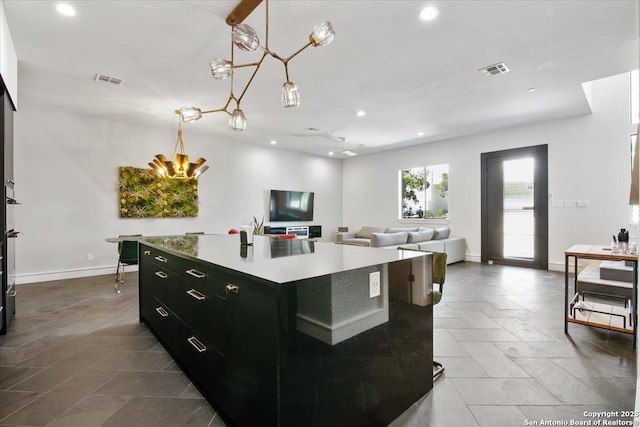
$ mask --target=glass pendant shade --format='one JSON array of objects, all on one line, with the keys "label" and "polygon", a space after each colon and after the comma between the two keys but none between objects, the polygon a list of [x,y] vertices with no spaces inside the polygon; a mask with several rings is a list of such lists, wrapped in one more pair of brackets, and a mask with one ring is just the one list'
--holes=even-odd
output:
[{"label": "glass pendant shade", "polygon": [[246,129],[247,124],[247,120],[242,110],[238,108],[235,108],[229,120],[229,126],[234,130],[238,131],[242,131]]},{"label": "glass pendant shade", "polygon": [[230,61],[223,59],[216,58],[210,61],[209,63],[213,78],[215,79],[222,80],[226,79],[231,76],[232,72],[232,65]]},{"label": "glass pendant shade", "polygon": [[246,51],[255,51],[259,44],[259,39],[254,29],[246,24],[238,24],[233,27],[232,34],[232,39],[234,44],[240,49]]},{"label": "glass pendant shade", "polygon": [[298,107],[300,103],[300,98],[298,90],[295,84],[291,82],[285,82],[282,87],[281,98],[282,105],[287,108],[290,107]]},{"label": "glass pendant shade", "polygon": [[179,111],[180,114],[183,121],[187,123],[195,122],[202,117],[202,113],[200,109],[196,107],[191,107],[183,106]]},{"label": "glass pendant shade", "polygon": [[309,37],[309,39],[313,46],[323,46],[332,42],[335,36],[335,32],[332,25],[329,21],[325,21],[315,27]]}]

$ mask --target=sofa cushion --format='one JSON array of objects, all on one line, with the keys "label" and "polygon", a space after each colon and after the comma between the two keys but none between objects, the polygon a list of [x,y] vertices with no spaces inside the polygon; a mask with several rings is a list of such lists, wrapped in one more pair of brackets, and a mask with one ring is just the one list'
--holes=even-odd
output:
[{"label": "sofa cushion", "polygon": [[385,229],[380,227],[362,226],[355,236],[358,238],[370,238],[372,233],[383,233]]},{"label": "sofa cushion", "polygon": [[396,233],[372,233],[370,240],[370,247],[381,247],[395,245],[403,244],[407,243],[408,232],[398,232]]},{"label": "sofa cushion", "polygon": [[448,238],[450,234],[450,230],[449,227],[441,227],[443,228],[438,228],[434,230],[433,240],[439,240]]},{"label": "sofa cushion", "polygon": [[429,229],[429,231],[415,232],[409,232],[408,235],[407,242],[410,243],[414,243],[426,241],[431,240],[433,236],[434,232],[433,230]]},{"label": "sofa cushion", "polygon": [[418,230],[416,231],[420,232],[429,231],[433,231],[433,229],[432,228],[422,227],[418,227]]},{"label": "sofa cushion", "polygon": [[360,238],[346,238],[348,239],[343,239],[339,241],[336,241],[337,244],[344,244],[362,246],[369,246],[370,242],[370,239]]},{"label": "sofa cushion", "polygon": [[409,228],[389,227],[385,230],[385,233],[389,233],[408,232],[415,232],[419,231],[418,228],[418,227]]}]

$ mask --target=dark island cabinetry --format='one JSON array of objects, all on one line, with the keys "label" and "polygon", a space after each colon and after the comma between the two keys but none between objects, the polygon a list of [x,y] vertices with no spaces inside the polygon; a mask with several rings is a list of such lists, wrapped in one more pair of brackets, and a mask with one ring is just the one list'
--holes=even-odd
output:
[{"label": "dark island cabinetry", "polygon": [[266,419],[276,420],[276,340],[268,332],[276,330],[275,288],[256,285],[240,277],[234,277],[218,268],[182,259],[168,253],[140,244],[140,312],[142,317],[207,396],[233,420],[239,425],[257,425]]},{"label": "dark island cabinetry", "polygon": [[[230,426],[282,426],[387,425],[432,388],[432,305],[416,306],[389,298],[388,265],[393,262],[419,263],[426,275],[415,280],[430,285],[430,256],[422,253],[400,255],[400,251],[384,251],[323,243],[302,239],[287,240],[256,236],[253,246],[241,246],[238,236],[207,235],[148,238],[140,242],[140,316]],[[370,294],[371,274],[380,276],[380,293]]]}]

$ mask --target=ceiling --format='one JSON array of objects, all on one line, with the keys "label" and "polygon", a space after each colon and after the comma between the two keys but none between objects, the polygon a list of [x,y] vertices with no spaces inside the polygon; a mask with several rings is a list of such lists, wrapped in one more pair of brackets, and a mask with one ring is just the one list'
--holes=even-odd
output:
[{"label": "ceiling", "polygon": [[[302,1],[270,1],[269,48],[285,58],[307,43],[310,30],[323,20],[330,20],[336,31],[335,41],[324,47],[311,47],[289,62],[290,78],[301,92],[301,106],[287,109],[280,107],[280,91],[285,79],[282,63],[267,56],[241,103],[249,123],[244,133],[230,130],[226,113],[207,114],[197,122],[184,125],[185,142],[192,131],[205,134],[216,140],[239,141],[267,146],[275,139],[276,147],[325,156],[332,150],[338,158],[345,143],[360,155],[526,123],[588,113],[590,109],[580,84],[638,68],[638,1],[616,1],[460,1]],[[79,12],[72,19],[58,14],[50,1],[3,0],[4,8],[19,61],[19,103],[96,117],[175,129],[178,120],[174,110],[188,104],[207,110],[223,107],[229,94],[229,81],[213,80],[208,67],[209,59],[230,57],[230,28],[224,22],[238,1],[69,1]],[[264,1],[247,20],[263,41],[265,5]],[[502,61],[511,70],[504,74],[486,77],[477,70]],[[436,21],[422,22],[417,18],[421,9],[430,3],[441,11]],[[235,52],[237,64],[257,61],[260,53]],[[122,79],[120,86],[93,80],[97,73]],[[247,77],[247,67],[236,75],[236,91],[240,91]],[[364,118],[356,115],[358,110],[366,111]]]}]

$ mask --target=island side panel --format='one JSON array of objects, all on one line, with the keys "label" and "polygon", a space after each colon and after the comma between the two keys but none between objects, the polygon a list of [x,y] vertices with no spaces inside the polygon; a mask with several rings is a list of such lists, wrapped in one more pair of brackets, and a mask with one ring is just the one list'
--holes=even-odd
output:
[{"label": "island side panel", "polygon": [[[281,324],[279,381],[280,385],[280,426],[319,425],[325,426],[351,425],[386,426],[432,389],[433,337],[433,308],[430,294],[426,305],[421,306],[390,297],[388,274],[389,263],[310,279],[282,286],[280,309]],[[423,265],[415,281],[429,284],[427,292],[431,293],[431,270],[427,265],[431,260],[430,255],[412,260]],[[369,274],[376,271],[381,273],[381,296],[371,298],[369,292]]]}]

